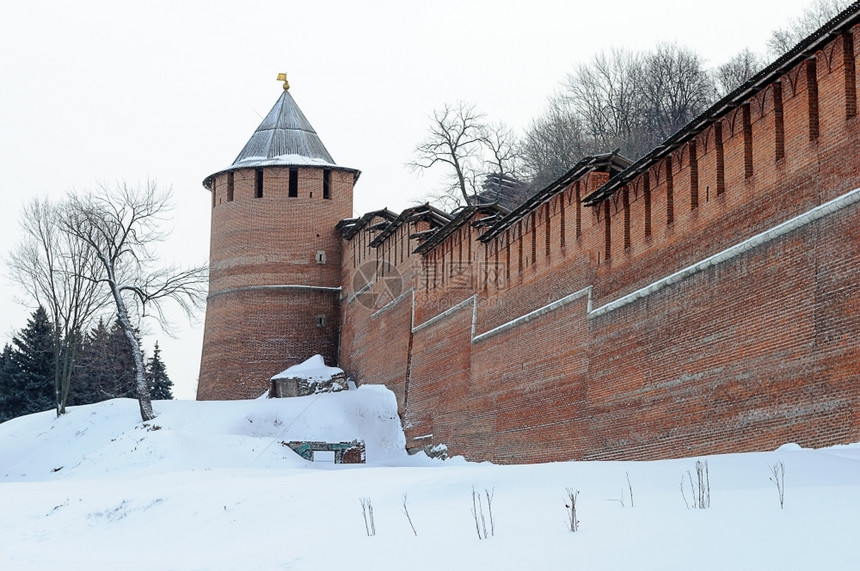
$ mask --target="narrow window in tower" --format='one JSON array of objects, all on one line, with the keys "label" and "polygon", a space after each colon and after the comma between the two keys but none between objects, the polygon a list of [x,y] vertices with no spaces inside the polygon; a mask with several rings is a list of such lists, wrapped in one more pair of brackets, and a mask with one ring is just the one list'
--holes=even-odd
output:
[{"label": "narrow window in tower", "polygon": [[263,169],[256,169],[255,176],[255,198],[261,198],[263,195]]},{"label": "narrow window in tower", "polygon": [[288,197],[298,197],[298,169],[294,168],[289,168],[289,182]]},{"label": "narrow window in tower", "polygon": [[233,200],[234,192],[234,173],[230,171],[227,175],[227,200],[228,202]]},{"label": "narrow window in tower", "polygon": [[323,199],[331,199],[331,171],[327,169],[323,171]]},{"label": "narrow window in tower", "polygon": [[212,203],[212,208],[214,209],[216,205],[216,196],[217,178],[213,180],[211,189]]},{"label": "narrow window in tower", "polygon": [[316,318],[316,323],[317,327],[325,327],[326,325],[326,316],[324,315],[317,315]]}]

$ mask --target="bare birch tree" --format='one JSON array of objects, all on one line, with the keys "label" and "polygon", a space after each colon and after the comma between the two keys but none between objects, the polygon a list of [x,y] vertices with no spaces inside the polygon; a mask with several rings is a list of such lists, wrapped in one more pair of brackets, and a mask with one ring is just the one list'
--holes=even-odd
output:
[{"label": "bare birch tree", "polygon": [[90,276],[95,282],[106,286],[116,310],[117,320],[124,334],[134,358],[136,391],[143,421],[154,419],[149,391],[145,381],[143,356],[135,335],[135,326],[133,322],[151,314],[162,326],[167,323],[165,311],[167,303],[172,302],[189,315],[203,302],[207,276],[206,265],[184,269],[159,264],[154,247],[168,237],[161,227],[169,213],[170,191],[159,190],[153,181],[140,186],[132,186],[122,183],[112,190],[104,186],[91,194],[71,194],[64,209],[61,223],[64,231],[93,250],[98,261],[99,271]]},{"label": "bare birch tree", "polygon": [[57,416],[65,413],[72,376],[82,335],[95,316],[105,308],[110,300],[105,290],[98,285],[98,277],[101,272],[94,250],[87,244],[70,236],[61,226],[62,206],[44,199],[35,199],[24,206],[20,223],[23,237],[12,253],[8,262],[11,277],[35,304],[45,307],[53,321],[54,389]]}]

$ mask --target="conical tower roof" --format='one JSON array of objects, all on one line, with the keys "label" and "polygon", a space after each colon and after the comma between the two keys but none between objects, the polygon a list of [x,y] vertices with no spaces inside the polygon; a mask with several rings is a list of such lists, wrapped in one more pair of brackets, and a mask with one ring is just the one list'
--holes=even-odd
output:
[{"label": "conical tower roof", "polygon": [[242,168],[252,168],[270,166],[311,166],[354,171],[358,178],[359,170],[337,166],[323,143],[290,94],[286,88],[273,107],[260,124],[230,167],[212,174],[203,181],[205,187],[210,189],[212,180],[219,174]]}]

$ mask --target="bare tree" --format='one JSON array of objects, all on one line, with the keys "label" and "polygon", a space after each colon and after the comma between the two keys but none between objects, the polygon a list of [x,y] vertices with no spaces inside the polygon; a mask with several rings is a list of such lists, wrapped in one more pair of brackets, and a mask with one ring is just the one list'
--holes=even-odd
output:
[{"label": "bare tree", "polygon": [[641,55],[626,50],[615,49],[597,54],[591,63],[581,65],[567,76],[565,95],[593,145],[604,150],[618,148],[627,156],[638,156],[645,152],[642,141],[644,104],[640,73],[643,64]]},{"label": "bare tree", "polygon": [[53,322],[54,390],[57,416],[65,413],[72,376],[82,335],[95,316],[107,306],[109,298],[97,282],[101,272],[95,252],[89,245],[64,232],[60,224],[63,206],[44,199],[35,199],[24,206],[20,222],[23,238],[9,258],[10,277],[19,284],[33,302],[46,308]]},{"label": "bare tree", "polygon": [[645,129],[639,140],[646,145],[648,151],[683,127],[709,107],[715,98],[715,89],[711,78],[705,69],[701,57],[691,50],[672,43],[658,45],[656,49],[644,55],[639,72],[637,84],[642,91],[642,114],[645,120]]},{"label": "bare tree", "polygon": [[561,94],[556,94],[548,99],[545,111],[531,123],[522,140],[520,150],[523,174],[531,182],[530,189],[535,190],[542,188],[562,175],[583,156],[593,153],[596,149],[591,139],[586,136],[582,122],[567,97]]},{"label": "bare tree", "polygon": [[496,186],[497,190],[495,196],[489,197],[496,201],[500,199],[500,192],[503,187],[501,180],[517,180],[519,176],[520,164],[518,144],[518,139],[512,128],[503,122],[498,121],[485,126],[484,132],[481,141],[484,152],[483,164],[485,174],[489,177],[499,180],[500,184]]},{"label": "bare tree", "polygon": [[579,66],[566,76],[560,95],[550,99],[548,110],[533,123],[524,140],[522,152],[526,172],[543,185],[561,175],[582,156],[617,149],[629,158],[636,159],[648,152],[701,113],[713,102],[715,94],[714,84],[701,59],[695,52],[674,44],[663,44],[648,52],[635,52],[619,49],[598,53],[591,62]]},{"label": "bare tree", "polygon": [[749,48],[745,48],[727,62],[717,67],[713,73],[718,96],[722,97],[733,91],[742,85],[764,67],[765,63],[760,56],[753,52]]},{"label": "bare tree", "polygon": [[815,0],[804,9],[802,15],[790,21],[786,26],[773,31],[767,42],[768,52],[773,58],[777,58],[790,50],[799,42],[836,16],[850,4],[851,0]]},{"label": "bare tree", "polygon": [[134,187],[121,182],[115,189],[103,187],[91,194],[70,194],[60,222],[64,231],[93,250],[98,261],[99,269],[88,277],[107,288],[116,310],[117,318],[134,357],[135,371],[135,385],[142,418],[146,421],[154,418],[148,387],[145,382],[143,356],[135,335],[135,327],[132,322],[150,314],[162,325],[166,325],[165,304],[172,301],[189,316],[203,302],[207,271],[205,266],[183,269],[173,266],[160,266],[153,247],[168,237],[161,227],[169,211],[170,191],[159,190],[154,182],[149,181],[144,185]]},{"label": "bare tree", "polygon": [[448,165],[449,184],[443,193],[458,204],[468,204],[477,193],[477,181],[480,169],[481,146],[486,137],[486,127],[483,114],[476,110],[475,105],[461,101],[453,104],[444,104],[442,108],[434,111],[431,117],[431,123],[424,141],[415,148],[416,159],[408,165],[413,171],[428,169],[438,164]]}]

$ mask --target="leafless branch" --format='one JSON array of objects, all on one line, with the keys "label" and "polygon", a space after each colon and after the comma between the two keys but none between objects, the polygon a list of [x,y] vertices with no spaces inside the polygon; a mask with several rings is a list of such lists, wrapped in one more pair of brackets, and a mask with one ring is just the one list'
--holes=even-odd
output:
[{"label": "leafless branch", "polygon": [[115,188],[101,187],[94,193],[71,193],[64,206],[60,226],[65,233],[92,251],[96,261],[89,276],[92,282],[104,285],[116,309],[117,319],[129,344],[135,363],[136,389],[143,419],[150,420],[154,417],[143,373],[143,360],[132,321],[151,315],[166,329],[165,303],[173,303],[189,315],[203,303],[207,277],[206,265],[186,269],[159,265],[154,246],[165,240],[168,234],[162,228],[170,209],[170,190],[162,190],[151,180],[142,185],[136,186],[120,183]]}]

